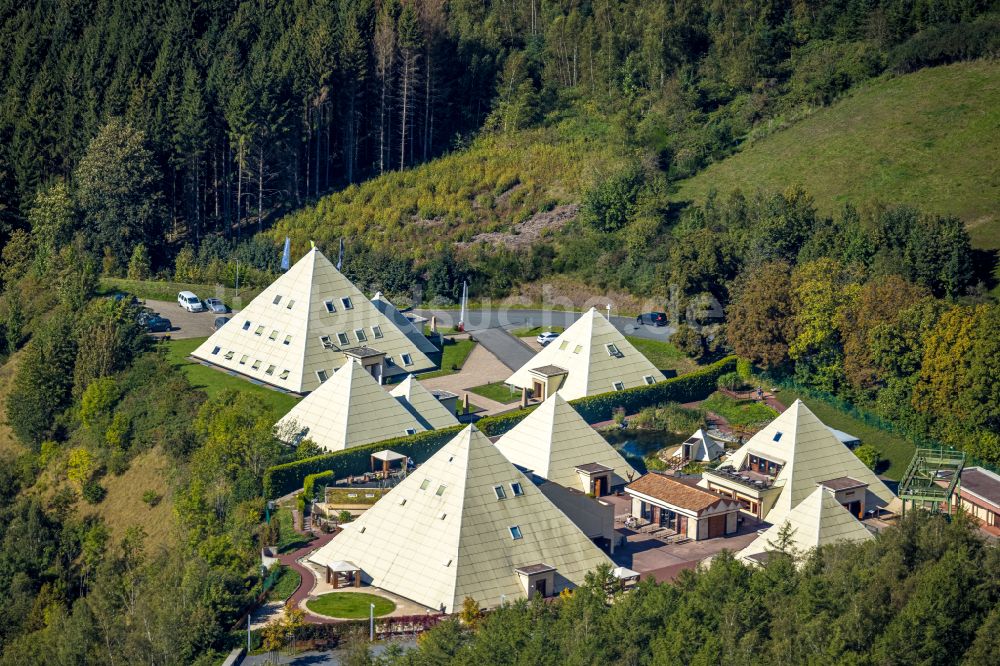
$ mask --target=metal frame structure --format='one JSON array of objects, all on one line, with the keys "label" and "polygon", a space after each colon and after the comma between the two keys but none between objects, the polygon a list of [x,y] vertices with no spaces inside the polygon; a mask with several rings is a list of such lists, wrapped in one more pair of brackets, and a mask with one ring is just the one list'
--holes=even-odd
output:
[{"label": "metal frame structure", "polygon": [[919,448],[915,453],[899,485],[898,496],[902,502],[902,512],[905,517],[907,501],[911,503],[912,508],[924,508],[939,513],[943,504],[946,512],[951,514],[952,498],[959,484],[962,470],[965,464],[965,453],[951,449]]}]

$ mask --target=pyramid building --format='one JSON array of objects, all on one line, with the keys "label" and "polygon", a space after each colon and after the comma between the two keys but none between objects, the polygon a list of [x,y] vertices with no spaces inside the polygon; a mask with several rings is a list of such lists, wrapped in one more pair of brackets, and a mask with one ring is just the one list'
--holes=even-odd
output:
[{"label": "pyramid building", "polygon": [[403,314],[380,292],[376,292],[370,302],[384,315],[392,321],[397,327],[416,347],[429,356],[439,353],[438,348]]},{"label": "pyramid building", "polygon": [[[603,494],[611,487],[627,483],[640,475],[560,394],[555,393],[497,441],[495,445],[508,460],[519,467],[547,480],[588,493]],[[599,492],[595,493],[594,482],[598,478],[604,479]]]},{"label": "pyramid building", "polygon": [[292,442],[305,438],[310,439],[326,451],[336,451],[415,433],[427,429],[395,398],[387,392],[357,361],[349,360],[321,386],[297,403],[274,427],[282,439]]},{"label": "pyramid building", "polygon": [[704,462],[710,462],[722,457],[725,453],[725,449],[723,445],[706,434],[703,429],[698,429],[694,434],[683,442],[682,446],[682,456],[684,460]]},{"label": "pyramid building", "polygon": [[750,561],[759,561],[761,555],[773,550],[780,539],[779,534],[786,522],[792,531],[790,547],[795,553],[803,554],[814,548],[832,543],[865,541],[873,538],[872,533],[841,504],[832,492],[821,486],[817,486],[809,495],[787,514],[782,522],[773,525],[737,554],[737,557]]},{"label": "pyramid building", "polygon": [[780,524],[793,509],[815,491],[819,483],[836,493],[837,498],[856,515],[863,514],[866,507],[887,505],[895,496],[876,475],[817,418],[801,400],[796,400],[792,405],[749,440],[726,461],[714,470],[705,470],[700,486],[741,499],[756,510],[757,516],[773,524]]},{"label": "pyramid building", "polygon": [[458,420],[454,412],[450,411],[438,398],[415,379],[412,375],[408,375],[404,380],[390,391],[390,395],[397,399],[425,429],[438,429],[458,425]]},{"label": "pyramid building", "polygon": [[506,380],[507,384],[533,391],[534,396],[544,400],[557,391],[567,400],[651,384],[664,380],[663,374],[647,359],[603,316],[592,308]]},{"label": "pyramid building", "polygon": [[373,585],[432,608],[451,613],[458,610],[466,596],[474,598],[482,608],[540,593],[545,597],[584,583],[585,573],[611,560],[495,448],[473,425],[468,427],[323,547],[310,556],[311,561],[326,568],[348,563],[361,570],[362,578]]},{"label": "pyramid building", "polygon": [[360,350],[372,372],[381,377],[433,368],[435,363],[320,253],[315,247],[250,302],[246,307],[196,349],[191,356],[210,364],[295,393],[304,394],[315,389],[340,366],[351,352]]}]

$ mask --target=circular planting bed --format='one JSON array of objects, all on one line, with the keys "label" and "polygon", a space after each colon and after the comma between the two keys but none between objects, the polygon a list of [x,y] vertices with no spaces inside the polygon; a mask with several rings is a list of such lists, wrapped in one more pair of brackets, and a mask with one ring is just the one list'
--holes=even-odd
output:
[{"label": "circular planting bed", "polygon": [[374,613],[376,617],[391,613],[396,607],[393,601],[383,597],[365,593],[351,592],[331,592],[309,600],[306,603],[307,608],[315,614],[342,619],[356,619],[369,617],[370,604],[375,604]]}]

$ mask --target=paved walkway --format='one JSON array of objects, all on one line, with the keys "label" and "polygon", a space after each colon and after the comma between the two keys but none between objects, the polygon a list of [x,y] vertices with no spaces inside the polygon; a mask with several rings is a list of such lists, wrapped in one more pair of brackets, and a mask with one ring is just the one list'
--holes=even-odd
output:
[{"label": "paved walkway", "polygon": [[[476,344],[466,360],[460,372],[427,379],[419,379],[420,383],[429,389],[437,389],[449,391],[459,396],[459,403],[470,388],[492,382],[503,382],[512,373],[501,361],[482,344]],[[470,402],[485,409],[479,415],[489,415],[517,408],[519,403],[503,404],[478,395],[469,393]]]},{"label": "paved walkway", "polygon": [[474,338],[512,372],[518,369],[533,358],[535,351],[502,328],[491,328],[475,331]]}]

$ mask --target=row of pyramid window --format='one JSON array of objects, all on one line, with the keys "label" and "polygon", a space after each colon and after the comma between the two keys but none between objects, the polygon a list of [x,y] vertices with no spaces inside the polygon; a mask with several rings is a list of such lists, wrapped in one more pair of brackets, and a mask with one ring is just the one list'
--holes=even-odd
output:
[{"label": "row of pyramid window", "polygon": [[[523,534],[519,525],[508,526],[508,528],[510,535],[513,540],[519,540],[523,538]],[[445,567],[449,567],[454,560],[449,559],[443,563]],[[367,530],[367,526],[362,526],[359,531],[360,534],[364,534]],[[446,513],[440,514],[440,519],[443,520],[447,517]]]},{"label": "row of pyramid window", "polygon": [[[615,343],[609,343],[605,345],[606,350],[610,356],[623,359],[624,355]],[[570,345],[570,340],[563,340],[559,345],[558,350],[565,351]],[[571,353],[578,354],[582,351],[583,347],[582,345],[576,345]]]},{"label": "row of pyramid window", "polygon": [[[368,341],[367,334],[363,328],[353,330],[358,343],[364,343]],[[379,339],[383,338],[383,333],[379,325],[373,325],[370,328],[373,339]],[[340,332],[336,334],[341,345],[346,345],[350,344],[350,339],[347,332]],[[330,335],[320,336],[320,340],[324,347],[330,348],[334,346]],[[254,331],[254,335],[261,337],[266,329],[265,325],[262,324],[257,326]],[[276,341],[280,334],[277,329],[273,329],[267,338],[272,341]],[[252,324],[251,320],[245,320],[241,330],[248,331]],[[292,339],[292,335],[286,335],[282,341],[284,345],[290,345]]]},{"label": "row of pyramid window", "polygon": [[[344,310],[349,310],[353,309],[353,303],[350,297],[341,297],[339,299],[341,306]],[[335,299],[329,299],[324,301],[324,306],[329,313],[333,313],[337,312],[337,307],[335,303]],[[283,297],[281,294],[276,294],[272,302],[273,305],[280,305],[282,301]],[[285,305],[286,309],[292,309],[295,303],[295,299],[289,299]]]},{"label": "row of pyramid window", "polygon": [[[256,358],[251,365],[252,370],[259,370],[262,365],[262,361]],[[269,376],[273,375],[276,369],[276,365],[269,365],[264,373]],[[284,369],[279,375],[280,380],[286,380],[290,374],[290,370]],[[232,360],[235,355],[235,351],[229,350],[224,355],[225,360]],[[239,365],[245,365],[249,359],[249,355],[243,354],[239,361]],[[221,347],[215,346],[212,351],[212,355],[217,355],[221,352]]]},{"label": "row of pyramid window", "polygon": [[[615,381],[612,385],[613,391],[623,391],[625,388],[623,381]],[[647,375],[642,377],[647,385],[652,385],[656,383],[655,378],[651,375]]]}]

